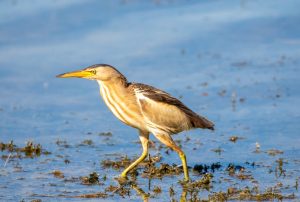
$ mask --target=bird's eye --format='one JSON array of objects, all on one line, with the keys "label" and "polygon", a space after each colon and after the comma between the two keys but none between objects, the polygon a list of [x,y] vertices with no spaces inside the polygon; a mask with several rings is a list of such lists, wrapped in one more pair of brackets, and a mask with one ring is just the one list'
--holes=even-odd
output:
[{"label": "bird's eye", "polygon": [[96,74],[96,70],[91,70],[90,72],[94,74],[95,76]]}]

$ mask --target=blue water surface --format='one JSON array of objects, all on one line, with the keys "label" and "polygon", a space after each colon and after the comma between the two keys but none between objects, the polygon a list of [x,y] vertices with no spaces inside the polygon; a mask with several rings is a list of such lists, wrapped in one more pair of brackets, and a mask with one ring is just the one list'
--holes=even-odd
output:
[{"label": "blue water surface", "polygon": [[[247,162],[258,162],[264,166],[252,170],[254,177],[262,190],[280,183],[289,187],[283,190],[284,194],[294,194],[299,198],[299,191],[293,187],[299,178],[300,132],[300,67],[300,2],[295,0],[276,1],[256,0],[225,1],[167,0],[139,1],[133,0],[103,1],[92,0],[80,1],[60,0],[29,1],[7,0],[0,3],[0,141],[7,143],[12,139],[17,146],[24,146],[27,141],[41,144],[45,150],[52,152],[51,156],[42,156],[38,158],[0,160],[0,199],[6,201],[30,200],[43,197],[43,201],[53,201],[53,196],[66,195],[72,196],[97,191],[99,187],[82,185],[78,183],[67,183],[51,174],[52,170],[61,170],[68,178],[83,176],[96,170],[102,177],[105,173],[109,177],[108,183],[116,183],[113,178],[121,172],[113,170],[107,171],[99,165],[102,160],[125,154],[132,158],[140,154],[141,146],[135,143],[138,139],[137,131],[121,123],[113,116],[99,96],[99,88],[96,82],[77,79],[56,79],[55,75],[99,63],[105,63],[115,66],[131,81],[146,83],[166,91],[179,98],[194,111],[207,117],[215,122],[216,131],[193,130],[174,137],[178,140],[185,140],[187,136],[191,140],[181,145],[186,153],[189,166],[193,167],[195,164],[221,162],[223,166],[229,163],[243,164]],[[161,184],[163,192],[149,200],[170,200],[168,189],[170,185],[174,186],[176,200],[180,198],[181,187],[177,182],[182,175],[155,180],[152,184]],[[273,173],[268,173],[269,168],[274,168],[279,157],[288,162],[285,167],[288,176],[276,178]],[[180,164],[179,159],[175,153],[168,155],[158,150],[150,150],[153,155],[162,153],[162,162]],[[139,185],[147,192],[152,192],[148,187],[148,180],[138,177]],[[284,153],[273,157],[264,152],[276,148]],[[77,146],[86,139],[91,139],[94,143],[93,147]],[[227,186],[216,184],[212,192],[227,191]],[[57,140],[66,140],[71,147],[63,148],[56,144]],[[97,133],[111,131],[113,135],[109,141]],[[255,186],[254,182],[238,181],[239,186]],[[234,143],[228,140],[232,135],[244,138]],[[135,193],[128,198],[137,201],[141,200],[139,194]],[[206,198],[210,192],[202,192],[201,197]],[[211,151],[218,148],[222,150],[221,154]],[[123,199],[118,196],[112,196],[110,200]],[[261,153],[254,153],[259,144]],[[192,180],[200,177],[191,173]],[[67,165],[63,162],[66,158],[71,161]],[[57,198],[61,200],[71,200],[64,197]]]}]

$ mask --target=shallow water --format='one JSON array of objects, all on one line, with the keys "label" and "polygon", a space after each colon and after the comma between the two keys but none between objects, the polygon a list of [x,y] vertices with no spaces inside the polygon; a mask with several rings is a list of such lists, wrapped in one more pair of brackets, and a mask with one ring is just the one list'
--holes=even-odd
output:
[{"label": "shallow water", "polygon": [[[196,130],[183,133],[173,138],[180,140],[188,159],[188,165],[220,163],[222,168],[214,173],[212,187],[208,190],[202,190],[196,195],[202,199],[207,199],[209,194],[220,191],[227,192],[228,187],[241,188],[258,186],[261,192],[277,185],[283,195],[295,194],[296,200],[300,195],[296,185],[300,176],[300,143],[299,132],[300,110],[298,106],[300,102],[300,52],[299,1],[289,1],[172,1],[35,1],[4,1],[0,4],[0,142],[8,143],[11,139],[18,147],[23,147],[28,140],[39,144],[52,154],[31,158],[7,158],[8,152],[1,152],[4,156],[0,162],[0,199],[16,201],[38,199],[45,201],[68,200],[72,197],[102,191],[110,185],[119,186],[114,178],[123,170],[104,169],[99,162],[108,159],[115,160],[126,154],[131,159],[137,157],[141,151],[136,130],[121,124],[109,111],[99,96],[99,89],[95,82],[77,79],[57,79],[54,75],[99,63],[107,63],[116,67],[132,81],[143,82],[165,90],[181,100],[192,109],[214,121],[216,125],[215,132]],[[178,181],[182,179],[183,175],[167,176],[161,180],[144,178],[139,175],[136,181],[137,185],[150,195],[150,201],[179,200],[183,190]],[[228,174],[226,168],[229,163],[243,166],[255,179],[242,180]],[[174,152],[165,153],[165,148],[159,150],[156,142],[156,149],[151,149],[151,155],[162,154],[161,163],[180,164],[179,158]],[[106,175],[107,179],[103,185],[83,185],[78,178],[96,171],[101,179]],[[130,195],[123,197],[114,193],[104,200],[141,200],[141,196],[134,189],[130,189]],[[283,158],[284,174],[278,176],[278,161]],[[272,148],[284,152],[273,156],[265,153]],[[64,178],[56,178],[52,173],[55,169],[64,173]],[[191,180],[197,180],[203,176],[191,171]],[[162,193],[156,194],[152,191],[155,185],[161,187]],[[232,136],[243,137],[234,143],[228,140]],[[82,145],[83,140],[93,140],[93,145]],[[100,132],[111,132],[112,136],[100,136]],[[170,197],[169,188],[174,187],[175,195]],[[256,167],[246,164],[255,162]],[[143,167],[137,171],[143,173]]]}]

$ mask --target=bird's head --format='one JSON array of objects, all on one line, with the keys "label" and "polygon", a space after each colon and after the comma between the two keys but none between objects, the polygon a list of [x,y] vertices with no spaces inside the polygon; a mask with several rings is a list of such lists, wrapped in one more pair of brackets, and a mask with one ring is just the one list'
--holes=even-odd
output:
[{"label": "bird's head", "polygon": [[125,78],[118,70],[113,67],[109,65],[103,64],[96,64],[80,70],[69,72],[62,74],[56,76],[56,77],[61,78],[68,78],[72,77],[79,78],[83,78],[91,80],[106,81],[108,81],[117,78]]}]

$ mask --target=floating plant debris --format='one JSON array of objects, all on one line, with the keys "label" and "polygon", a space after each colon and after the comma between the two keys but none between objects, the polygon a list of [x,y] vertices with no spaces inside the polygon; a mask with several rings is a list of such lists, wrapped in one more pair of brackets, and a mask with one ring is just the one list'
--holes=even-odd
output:
[{"label": "floating plant debris", "polygon": [[155,194],[160,194],[162,191],[160,186],[154,186],[153,191]]},{"label": "floating plant debris", "polygon": [[55,176],[53,177],[60,178],[64,178],[64,174],[60,171],[59,170],[55,170],[51,173]]},{"label": "floating plant debris", "polygon": [[253,180],[254,179],[252,175],[250,174],[238,173],[240,174],[236,174],[236,177],[241,180]]},{"label": "floating plant debris", "polygon": [[[109,159],[101,161],[101,166],[104,168],[112,168],[116,170],[120,170],[121,168],[125,168],[129,166],[134,160],[130,159],[126,156],[122,156],[124,157],[121,157],[116,160],[111,160]],[[150,166],[150,164],[155,164],[155,163],[160,161],[162,156],[158,155],[151,157],[149,154],[149,158],[148,158],[139,164],[139,166],[145,167],[146,166]]]},{"label": "floating plant debris", "polygon": [[285,153],[284,152],[276,149],[269,149],[271,150],[267,150],[266,153],[271,156],[275,156],[281,154]]},{"label": "floating plant debris", "polygon": [[81,146],[90,146],[94,144],[94,142],[92,140],[88,139],[84,140],[78,145]]},{"label": "floating plant debris", "polygon": [[[14,154],[10,155],[10,158],[18,158],[27,157],[31,157],[31,158],[39,156],[42,154],[47,155],[51,153],[42,149],[42,146],[39,144],[34,144],[33,142],[29,141],[28,141],[24,147],[18,147],[15,145],[14,145],[13,141],[10,141],[10,142],[6,144],[2,142],[0,142],[0,149],[2,152],[6,151]],[[2,155],[2,158],[8,157],[6,155]],[[23,154],[25,155],[22,155]]]},{"label": "floating plant debris", "polygon": [[121,168],[124,168],[130,165],[133,161],[131,160],[126,156],[125,157],[121,157],[120,159],[115,161],[111,160],[105,160],[101,161],[101,164],[103,168],[112,168],[118,170]]},{"label": "floating plant debris", "polygon": [[56,146],[57,144],[59,147],[70,148],[71,147],[67,142],[66,140],[58,140],[60,139],[56,140],[55,144],[56,142]]},{"label": "floating plant debris", "polygon": [[219,147],[215,149],[210,150],[212,151],[220,155],[221,155],[222,151],[223,152],[225,151]]},{"label": "floating plant debris", "polygon": [[116,193],[121,196],[123,197],[128,196],[129,196],[131,192],[131,188],[128,186],[126,185],[131,185],[130,183],[128,184],[125,185],[127,186],[121,185],[123,186],[117,186],[109,185],[109,186],[105,188],[105,192],[109,192],[114,194]]},{"label": "floating plant debris", "polygon": [[238,137],[236,136],[231,136],[229,139],[230,141],[235,142],[237,141]]},{"label": "floating plant debris", "polygon": [[243,171],[246,169],[242,166],[233,164],[234,163],[230,163],[230,165],[229,163],[226,169],[227,170],[229,174],[235,174],[236,171]]},{"label": "floating plant debris", "polygon": [[286,162],[284,162],[282,158],[278,158],[280,159],[276,160],[277,166],[276,164],[275,173],[277,177],[283,176],[286,176],[286,171],[283,167],[284,163],[288,163]]},{"label": "floating plant debris", "polygon": [[242,138],[244,137],[235,136],[231,136],[229,139],[229,141],[234,142],[234,143],[238,140],[244,139]]},{"label": "floating plant debris", "polygon": [[93,172],[89,174],[89,176],[80,177],[82,184],[87,185],[93,185],[98,184],[99,186],[100,182],[99,179],[99,175],[95,172]]},{"label": "floating plant debris", "polygon": [[161,163],[159,167],[154,166],[146,167],[143,173],[142,174],[143,177],[152,178],[161,178],[164,176],[174,175],[178,175],[184,172],[181,166],[180,167],[174,164],[172,165],[167,164],[163,163]]},{"label": "floating plant debris", "polygon": [[102,192],[98,192],[96,193],[84,194],[73,197],[75,198],[107,198],[108,196],[108,194]]},{"label": "floating plant debris", "polygon": [[193,169],[193,171],[198,173],[203,174],[210,172],[208,171],[215,172],[215,170],[217,170],[221,168],[221,164],[218,162],[216,163],[212,163],[211,165],[201,164],[196,164]]},{"label": "floating plant debris", "polygon": [[169,189],[169,193],[170,197],[174,196],[175,194],[175,192],[173,187],[172,185]]},{"label": "floating plant debris", "polygon": [[31,202],[42,202],[42,200],[40,199],[35,199],[31,200]]},{"label": "floating plant debris", "polygon": [[7,150],[7,151],[11,152],[15,151],[16,145],[13,144],[13,141],[10,141],[10,142],[6,144],[2,142],[0,142],[0,150],[3,151]]},{"label": "floating plant debris", "polygon": [[111,137],[112,135],[112,133],[110,132],[102,132],[97,135],[102,136]]},{"label": "floating plant debris", "polygon": [[251,190],[248,186],[242,189],[230,188],[232,187],[228,188],[227,192],[219,192],[213,193],[208,195],[208,201],[222,201],[235,200],[256,201],[264,201],[277,200],[281,201],[285,199],[295,199],[295,195],[293,194],[287,195],[283,195],[277,190],[272,189],[268,189],[264,192],[260,193],[257,189],[257,187],[253,187]]},{"label": "floating plant debris", "polygon": [[65,159],[64,162],[65,164],[69,164],[70,162],[70,160],[69,159]]},{"label": "floating plant debris", "polygon": [[206,174],[205,174],[201,177],[202,178],[193,182],[183,183],[182,184],[183,188],[188,191],[191,192],[192,192],[199,189],[204,189],[208,190],[210,189],[213,176],[212,174],[208,173]]},{"label": "floating plant debris", "polygon": [[105,188],[105,192],[115,192],[119,187],[111,185],[110,186]]},{"label": "floating plant debris", "polygon": [[41,152],[42,149],[40,144],[35,145],[31,142],[27,142],[27,145],[23,148],[20,149],[20,151],[25,153],[26,156],[34,156],[32,155],[40,156]]}]

